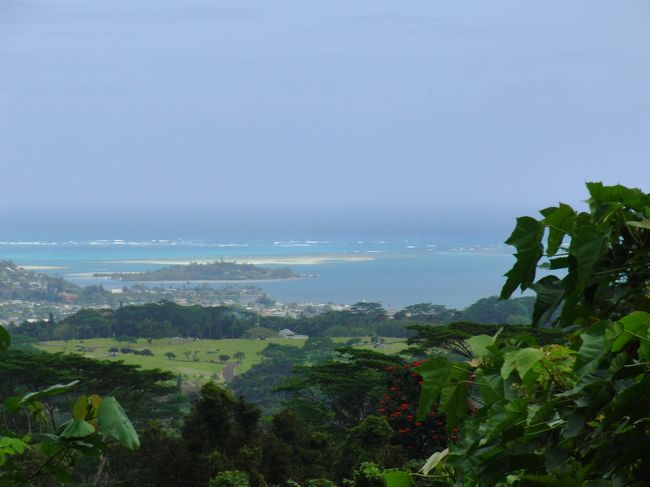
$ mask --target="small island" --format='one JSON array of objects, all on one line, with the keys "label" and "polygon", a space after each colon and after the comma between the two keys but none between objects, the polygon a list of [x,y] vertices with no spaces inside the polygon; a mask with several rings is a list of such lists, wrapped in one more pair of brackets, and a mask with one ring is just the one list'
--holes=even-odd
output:
[{"label": "small island", "polygon": [[107,273],[96,273],[92,276],[125,281],[233,281],[256,280],[268,280],[302,278],[316,276],[296,273],[288,267],[276,268],[267,268],[245,263],[216,261],[211,263],[193,263],[181,265],[174,265],[156,270],[141,272]]}]

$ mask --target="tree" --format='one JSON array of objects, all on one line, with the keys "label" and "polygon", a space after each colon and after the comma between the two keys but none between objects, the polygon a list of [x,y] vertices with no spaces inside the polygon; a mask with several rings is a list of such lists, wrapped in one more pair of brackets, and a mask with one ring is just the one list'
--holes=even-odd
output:
[{"label": "tree", "polygon": [[245,352],[241,351],[238,351],[233,354],[233,358],[240,362],[244,360],[245,356]]},{"label": "tree", "polygon": [[[139,366],[113,361],[101,361],[88,358],[75,354],[55,354],[40,352],[30,352],[12,349],[5,352],[0,363],[0,397],[4,398],[18,395],[27,391],[45,389],[53,384],[68,383],[79,380],[88,391],[103,396],[114,395],[128,412],[131,419],[136,425],[141,425],[154,418],[168,419],[175,414],[177,405],[173,396],[175,389],[171,382],[175,376],[171,373],[158,370],[140,370]],[[73,390],[62,392],[55,397],[42,401],[48,412],[55,413],[58,409],[65,408],[75,399]]]},{"label": "tree", "polygon": [[244,335],[245,338],[256,339],[263,339],[270,338],[279,336],[277,332],[268,328],[262,327],[253,327],[245,330]]},{"label": "tree", "polygon": [[218,357],[221,363],[227,363],[230,359],[231,358],[230,355],[226,354],[220,354]]},{"label": "tree", "polygon": [[212,383],[208,383],[201,388],[200,395],[193,403],[190,413],[186,418],[182,431],[182,436],[194,459],[193,463],[197,479],[205,479],[203,486],[216,472],[214,471],[216,464],[209,459],[218,451],[219,471],[231,469],[236,469],[236,460],[240,454],[240,450],[248,445],[253,446],[258,437],[258,420],[260,416],[259,410],[242,399],[235,399],[231,393]]},{"label": "tree", "polygon": [[279,389],[291,392],[296,396],[289,405],[297,410],[304,407],[303,413],[314,425],[337,434],[355,426],[367,416],[375,411],[384,392],[383,379],[385,367],[400,363],[402,359],[373,351],[344,348],[338,350],[340,360],[333,360],[317,365],[295,367],[293,377],[289,378]]},{"label": "tree", "polygon": [[362,319],[363,321],[368,322],[381,321],[387,319],[388,316],[386,310],[378,303],[361,301],[356,303],[351,306],[350,310],[353,315]]},{"label": "tree", "polygon": [[420,303],[408,306],[394,314],[394,319],[402,321],[407,320],[418,322],[439,323],[446,323],[460,318],[460,312],[456,310],[448,308],[443,305],[434,305],[431,303]]},{"label": "tree", "polygon": [[116,347],[114,346],[110,348],[109,349],[109,353],[112,355],[110,356],[116,357],[119,351],[120,350]]},{"label": "tree", "polygon": [[269,415],[278,411],[281,407],[283,402],[292,395],[286,391],[280,391],[276,389],[285,378],[290,375],[294,366],[304,363],[306,359],[303,349],[296,346],[271,343],[261,353],[262,363],[254,364],[248,371],[236,376],[229,384],[229,388],[239,396],[243,396],[258,407],[262,409],[264,413]]},{"label": "tree", "polygon": [[164,354],[169,360],[174,360],[176,358],[176,354],[173,352],[169,351]]},{"label": "tree", "polygon": [[219,473],[216,477],[210,480],[209,487],[249,487],[249,483],[248,476],[245,472],[237,471],[225,471]]}]

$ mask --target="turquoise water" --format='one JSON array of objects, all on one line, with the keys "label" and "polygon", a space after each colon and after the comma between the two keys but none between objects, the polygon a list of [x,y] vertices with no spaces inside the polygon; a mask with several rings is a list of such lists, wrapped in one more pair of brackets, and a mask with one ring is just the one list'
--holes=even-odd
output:
[{"label": "turquoise water", "polygon": [[[52,275],[59,275],[79,284],[102,284],[107,288],[124,286],[121,282],[92,278],[92,272],[137,271],[162,267],[161,261],[215,260],[219,259],[243,261],[263,258],[267,260],[291,258],[311,263],[293,263],[289,266],[299,273],[318,274],[318,278],[255,283],[271,297],[284,303],[327,302],[349,304],[362,300],[381,302],[384,306],[395,309],[419,302],[429,302],[462,308],[483,297],[498,294],[503,282],[503,274],[512,264],[511,250],[503,245],[487,242],[472,243],[471,239],[464,239],[404,238],[352,238],[314,240],[282,240],[260,239],[220,241],[212,240],[92,240],[61,241],[53,240],[25,241],[0,241],[0,259],[10,259],[21,265],[57,268],[39,270]],[[331,261],[313,263],[319,256],[327,256]]]}]

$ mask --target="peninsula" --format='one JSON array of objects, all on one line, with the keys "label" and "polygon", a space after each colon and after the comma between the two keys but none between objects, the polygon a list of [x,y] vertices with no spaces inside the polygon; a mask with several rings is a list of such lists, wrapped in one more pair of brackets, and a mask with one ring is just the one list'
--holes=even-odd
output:
[{"label": "peninsula", "polygon": [[181,265],[175,265],[150,271],[127,273],[95,273],[93,277],[104,277],[116,280],[130,281],[230,281],[286,279],[308,277],[315,276],[295,273],[289,267],[273,268],[260,267],[253,264],[230,262],[216,261],[211,263],[193,263]]}]

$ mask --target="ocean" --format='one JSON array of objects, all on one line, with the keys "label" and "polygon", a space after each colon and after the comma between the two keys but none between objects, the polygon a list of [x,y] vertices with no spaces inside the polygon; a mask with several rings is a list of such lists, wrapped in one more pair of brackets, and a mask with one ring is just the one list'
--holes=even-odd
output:
[{"label": "ocean", "polygon": [[[262,236],[244,239],[201,238],[197,239],[43,239],[36,240],[6,239],[0,241],[0,259],[8,259],[33,270],[63,277],[77,284],[101,284],[106,288],[121,288],[126,283],[91,276],[96,272],[126,272],[153,269],[174,263],[221,260],[257,263],[268,266],[287,265],[297,272],[318,275],[314,278],[275,281],[260,281],[252,283],[265,290],[268,296],[283,303],[330,303],[351,304],[362,300],[378,302],[391,310],[425,301],[461,309],[481,298],[498,294],[504,281],[503,275],[513,263],[512,249],[500,243],[486,239],[449,235],[442,238],[415,236],[369,236],[366,231],[356,237],[352,234],[323,238],[322,231],[318,239],[278,239]],[[222,287],[225,283],[210,283]]]}]

